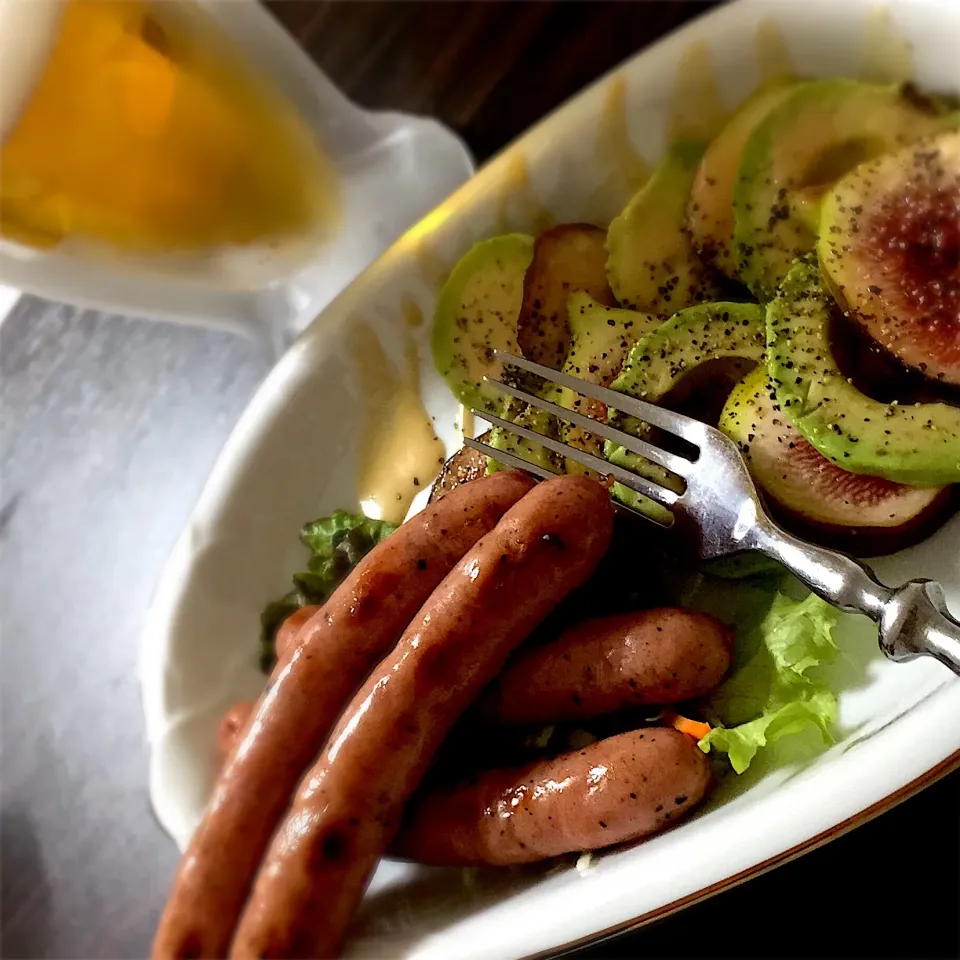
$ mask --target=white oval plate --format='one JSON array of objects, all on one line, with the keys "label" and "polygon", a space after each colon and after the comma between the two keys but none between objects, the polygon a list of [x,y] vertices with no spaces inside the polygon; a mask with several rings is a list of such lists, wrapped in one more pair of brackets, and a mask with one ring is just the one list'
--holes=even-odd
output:
[{"label": "white oval plate", "polygon": [[[358,372],[347,346],[352,330],[367,323],[399,365],[408,338],[415,338],[420,352],[421,393],[449,452],[458,444],[456,404],[428,362],[427,323],[414,330],[410,316],[430,317],[441,276],[474,241],[508,229],[535,231],[545,218],[607,222],[663,150],[669,121],[694,97],[710,99],[712,76],[724,105],[732,107],[786,57],[804,75],[897,75],[913,64],[915,80],[929,89],[960,91],[955,39],[960,33],[960,5],[934,2],[896,3],[888,10],[865,2],[825,3],[739,0],[644,51],[531,130],[393,246],[316,319],[267,378],[228,441],[158,587],[147,621],[142,655],[142,684],[151,756],[150,791],[158,818],[182,848],[196,824],[215,774],[215,732],[219,717],[232,701],[257,694],[265,681],[256,666],[259,612],[266,601],[281,594],[303,555],[295,536],[303,520],[357,503],[357,439],[364,427]],[[447,960],[450,956],[504,960],[558,950],[578,941],[652,919],[757,873],[867,818],[956,764],[960,758],[960,681],[933,661],[896,665],[883,661],[867,621],[851,617],[843,624],[841,662],[833,669],[842,688],[838,743],[827,751],[763,775],[762,768],[726,782],[708,807],[689,822],[640,845],[600,857],[589,870],[449,872],[385,862],[374,879],[351,940],[351,955]],[[943,581],[953,611],[960,614],[960,515],[928,542],[875,564],[888,582],[926,575]]]}]

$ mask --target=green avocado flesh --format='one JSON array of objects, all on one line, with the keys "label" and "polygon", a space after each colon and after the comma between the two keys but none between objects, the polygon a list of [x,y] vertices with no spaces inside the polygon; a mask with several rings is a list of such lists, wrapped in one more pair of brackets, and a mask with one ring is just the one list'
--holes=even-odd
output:
[{"label": "green avocado flesh", "polygon": [[586,292],[576,291],[567,299],[573,343],[563,369],[568,374],[596,383],[607,385],[619,371],[631,346],[640,339],[646,336],[662,323],[661,317],[632,310],[606,306],[595,301]]},{"label": "green avocado flesh", "polygon": [[[568,298],[568,310],[572,334],[572,347],[563,367],[563,373],[606,387],[619,373],[633,344],[656,328],[663,321],[657,316],[596,303],[586,292],[577,291]],[[580,409],[579,396],[568,388],[559,387],[554,401],[569,409]]]},{"label": "green avocado flesh", "polygon": [[483,382],[484,375],[497,375],[500,367],[494,356],[495,349],[517,354],[517,319],[522,300],[524,276],[533,256],[533,237],[521,234],[507,234],[477,243],[457,263],[440,292],[434,316],[431,344],[434,364],[458,400],[466,406],[495,412],[501,408],[501,395]]},{"label": "green avocado flesh", "polygon": [[[632,345],[662,323],[662,319],[656,316],[599,305],[594,309],[582,301],[583,294],[573,294],[568,302],[574,336],[573,347],[564,367],[564,372],[601,385],[609,385],[621,368]],[[658,465],[618,448],[609,459],[611,463],[630,469],[642,476],[666,487],[682,492],[676,478]],[[670,512],[654,501],[619,483],[614,483],[613,494],[616,499],[640,513],[662,524],[669,524],[672,518]],[[582,396],[562,386],[555,401],[560,405],[604,421],[608,412],[604,404]],[[563,424],[560,431],[563,441],[601,457],[605,455],[603,442],[573,425]],[[567,458],[566,472],[583,472],[584,468],[574,460]]]},{"label": "green avocado flesh", "polygon": [[[613,390],[652,402],[658,402],[687,375],[702,364],[727,357],[761,361],[764,349],[764,315],[762,307],[752,304],[717,302],[687,308],[662,324],[632,347],[620,374],[612,384]],[[658,466],[612,442],[606,442],[605,454],[611,462],[676,490],[675,478]],[[647,427],[635,419],[612,413],[610,419],[627,432],[642,435]],[[630,507],[639,495],[629,491],[614,491]],[[661,519],[666,512],[657,505],[654,518]],[[651,501],[641,498],[645,507]]]},{"label": "green avocado flesh", "polygon": [[792,424],[823,456],[853,473],[867,474],[915,486],[935,486],[960,482],[960,408],[941,403],[903,404],[877,402],[858,391],[838,368],[830,350],[829,327],[833,301],[821,286],[817,264],[803,260],[789,271],[776,298],[767,307],[767,369],[774,384],[778,403]]},{"label": "green avocado flesh", "polygon": [[[624,468],[663,487],[682,493],[683,484],[680,478],[654,463],[621,447],[607,443],[606,456],[610,463]],[[655,501],[618,482],[613,485],[613,495],[618,501],[653,520],[665,525],[669,525],[673,517],[670,511]]]},{"label": "green avocado flesh", "polygon": [[743,149],[752,131],[762,120],[792,89],[793,85],[780,81],[763,87],[744,102],[711,143],[700,162],[692,185],[687,211],[687,225],[694,246],[702,258],[730,277],[738,278],[738,259],[734,239],[733,193]]},{"label": "green avocado flesh", "polygon": [[[516,435],[498,427],[494,427],[490,432],[489,446],[497,450],[507,452],[557,474],[565,472],[565,458],[550,451],[540,444]],[[513,400],[501,414],[502,417],[555,440],[559,438],[559,425],[555,418],[544,412],[533,407],[517,405]],[[487,473],[491,473],[501,469],[515,469],[489,460]]]},{"label": "green avocado flesh", "polygon": [[823,201],[817,250],[822,272],[831,292],[850,315],[874,340],[905,363],[932,378],[960,386],[960,259],[960,130],[942,133],[859,166],[829,190]]},{"label": "green avocado flesh", "polygon": [[679,142],[671,147],[665,158],[620,215],[611,222],[607,236],[607,276],[610,287],[619,302],[627,307],[666,316],[688,305],[708,300],[714,295],[708,271],[695,253],[685,228],[686,206],[695,174],[706,145],[698,142]]},{"label": "green avocado flesh", "polygon": [[819,200],[829,186],[858,164],[943,128],[943,118],[934,116],[904,97],[897,86],[875,85],[849,79],[830,79],[798,83],[766,116],[751,133],[743,150],[733,195],[738,271],[741,279],[760,300],[769,299],[795,259],[811,251],[815,245]]},{"label": "green avocado flesh", "polygon": [[[573,344],[563,367],[564,372],[589,382],[607,385],[620,369],[630,347],[635,341],[660,323],[660,318],[598,303],[585,291],[574,291],[567,300]],[[532,408],[521,409],[515,401],[505,405],[501,416],[597,455],[602,455],[602,446],[576,426],[558,421],[547,414]],[[531,442],[495,427],[491,434],[490,446],[525,457],[554,472],[579,472],[584,469],[574,461],[564,459]],[[565,388],[547,382],[540,391],[545,398],[566,408],[599,419],[606,419],[606,407]]]},{"label": "green avocado flesh", "polygon": [[756,304],[728,302],[714,302],[691,307],[681,311],[632,347],[620,373],[612,385],[612,389],[651,402],[658,402],[685,376],[703,363],[728,357],[760,361],[764,352],[764,309]]},{"label": "green avocado flesh", "polygon": [[774,388],[765,365],[760,365],[743,379],[729,396],[718,424],[719,429],[736,441],[755,481],[768,497],[804,521],[846,529],[895,528],[915,518],[941,496],[942,488],[915,488],[871,476],[852,474],[823,457],[800,433],[786,417],[776,400]]}]

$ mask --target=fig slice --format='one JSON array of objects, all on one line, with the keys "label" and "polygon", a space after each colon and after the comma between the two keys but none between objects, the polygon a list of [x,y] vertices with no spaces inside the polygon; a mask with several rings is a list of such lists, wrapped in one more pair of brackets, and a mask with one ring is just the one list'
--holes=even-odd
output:
[{"label": "fig slice", "polygon": [[[488,458],[485,454],[465,445],[448,459],[434,482],[427,503],[434,503],[461,485],[484,476],[487,471]],[[491,431],[488,430],[477,439],[485,443],[490,443]]]},{"label": "fig slice", "polygon": [[837,302],[875,341],[906,364],[939,381],[960,386],[960,130],[945,132],[859,166],[829,190],[822,207],[818,252],[822,270]]},{"label": "fig slice", "polygon": [[918,542],[938,527],[956,504],[956,486],[917,488],[872,476],[849,473],[822,456],[793,426],[777,404],[775,391],[763,364],[749,373],[732,392],[720,417],[719,428],[738,443],[752,475],[778,520],[805,538],[866,556],[891,552]]},{"label": "fig slice", "polygon": [[582,223],[565,223],[553,227],[540,234],[535,240],[533,257],[525,274],[522,303],[517,323],[517,340],[524,357],[557,370],[562,368],[571,347],[572,336],[568,312],[568,296],[575,291],[584,291],[596,302],[605,306],[614,306],[616,302],[608,284],[606,270],[605,231],[594,225]]}]

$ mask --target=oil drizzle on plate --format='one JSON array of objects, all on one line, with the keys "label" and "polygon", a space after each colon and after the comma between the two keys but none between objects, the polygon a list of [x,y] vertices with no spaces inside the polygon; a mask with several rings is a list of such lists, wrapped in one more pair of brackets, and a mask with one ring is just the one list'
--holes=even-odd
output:
[{"label": "oil drizzle on plate", "polygon": [[411,336],[405,336],[404,356],[399,367],[388,357],[376,333],[369,325],[358,319],[353,325],[349,341],[349,351],[355,367],[363,411],[358,477],[358,499],[365,515],[398,523],[403,521],[416,494],[428,486],[437,475],[444,460],[444,448],[433,428],[420,396],[416,346]]},{"label": "oil drizzle on plate", "polygon": [[914,79],[914,62],[912,44],[898,33],[894,25],[890,8],[884,5],[870,8],[866,20],[866,36],[860,72],[861,78],[876,82],[901,82]]},{"label": "oil drizzle on plate", "polygon": [[554,224],[554,219],[549,212],[540,202],[534,193],[525,156],[518,151],[513,151],[503,158],[504,167],[498,200],[497,224],[499,232],[507,232],[519,228],[538,234]]},{"label": "oil drizzle on plate", "polygon": [[726,122],[729,113],[722,101],[717,84],[709,43],[699,41],[690,45],[681,57],[676,71],[674,89],[669,111],[668,136],[670,144],[685,140],[709,142]]},{"label": "oil drizzle on plate", "polygon": [[785,39],[779,25],[774,19],[768,17],[758,20],[755,31],[755,55],[761,83],[795,78],[797,74]]},{"label": "oil drizzle on plate", "polygon": [[428,246],[426,235],[416,241],[413,250],[414,256],[418,264],[421,276],[428,287],[434,290],[439,290],[443,285],[449,273],[449,268],[435,251]]},{"label": "oil drizzle on plate", "polygon": [[627,84],[626,77],[621,73],[611,78],[604,91],[604,101],[597,134],[596,152],[599,159],[613,170],[623,188],[631,194],[638,190],[650,177],[651,167],[635,148],[629,134],[628,121]]},{"label": "oil drizzle on plate", "polygon": [[417,329],[422,326],[424,319],[423,313],[416,301],[408,294],[403,297],[401,301],[401,312],[407,327],[411,329]]}]

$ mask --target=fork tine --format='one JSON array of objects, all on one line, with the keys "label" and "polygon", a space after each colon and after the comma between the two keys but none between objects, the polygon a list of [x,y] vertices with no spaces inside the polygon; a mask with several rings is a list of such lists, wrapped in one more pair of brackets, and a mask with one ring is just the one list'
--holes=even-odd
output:
[{"label": "fork tine", "polygon": [[[478,409],[474,411],[476,415],[503,429],[543,446],[554,453],[570,458],[602,475],[611,475],[620,483],[668,508],[675,504],[681,495],[585,451],[557,441],[517,424]],[[500,459],[500,451],[493,450],[489,455],[496,459]],[[530,464],[525,461],[523,469],[530,469]]]},{"label": "fork tine", "polygon": [[704,440],[704,426],[700,422],[649,403],[563,373],[514,355],[498,350],[494,354],[503,362],[535,374],[550,382],[557,383],[585,396],[599,400],[608,406],[674,434],[695,445],[701,445]]},{"label": "fork tine", "polygon": [[558,475],[558,474],[506,451],[500,451],[479,440],[464,437],[464,445],[480,452],[493,459],[519,470],[535,474],[542,479],[550,479]]},{"label": "fork tine", "polygon": [[572,423],[590,433],[596,434],[652,461],[668,470],[681,476],[692,466],[691,461],[662,449],[609,425],[524,391],[504,382],[485,377],[487,382],[513,397],[554,415],[558,418]]}]

